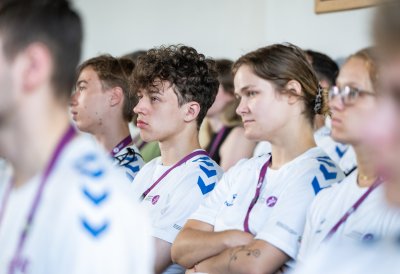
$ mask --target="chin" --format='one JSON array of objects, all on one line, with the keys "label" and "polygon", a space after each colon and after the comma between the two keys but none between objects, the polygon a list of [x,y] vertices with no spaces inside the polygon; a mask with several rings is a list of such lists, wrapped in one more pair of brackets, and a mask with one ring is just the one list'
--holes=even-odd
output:
[{"label": "chin", "polygon": [[332,139],[337,142],[343,143],[344,144],[348,144],[350,140],[349,139],[345,134],[342,133],[344,132],[340,132],[336,130],[332,129],[331,134]]},{"label": "chin", "polygon": [[261,141],[261,137],[259,136],[260,135],[253,132],[244,131],[246,132],[244,133],[245,137],[249,140],[256,141]]}]

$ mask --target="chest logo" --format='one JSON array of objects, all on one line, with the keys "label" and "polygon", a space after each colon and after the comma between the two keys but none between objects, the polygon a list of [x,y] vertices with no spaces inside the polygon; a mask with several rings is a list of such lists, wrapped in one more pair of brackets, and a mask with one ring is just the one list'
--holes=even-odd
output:
[{"label": "chest logo", "polygon": [[158,201],[160,197],[159,195],[155,195],[155,197],[154,195],[151,201],[151,202],[154,206]]},{"label": "chest logo", "polygon": [[272,196],[271,196],[267,198],[266,203],[268,207],[274,207],[278,199],[276,198],[278,197]]},{"label": "chest logo", "polygon": [[225,201],[224,205],[225,204],[227,206],[233,206],[234,202],[235,198],[236,200],[237,194],[233,194],[232,197],[232,199],[228,201],[229,200]]}]

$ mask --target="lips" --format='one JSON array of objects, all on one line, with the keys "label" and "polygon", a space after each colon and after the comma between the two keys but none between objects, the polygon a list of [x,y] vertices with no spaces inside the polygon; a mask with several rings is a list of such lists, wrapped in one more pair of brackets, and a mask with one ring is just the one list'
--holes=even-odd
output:
[{"label": "lips", "polygon": [[331,119],[332,127],[337,126],[343,123],[342,122],[342,121],[336,117],[331,116],[333,117]]},{"label": "lips", "polygon": [[72,119],[75,121],[77,120],[77,117],[76,117],[78,113],[79,112],[75,111],[71,110]]},{"label": "lips", "polygon": [[244,120],[243,121],[243,125],[248,125],[253,122],[254,122],[254,120],[248,119]]},{"label": "lips", "polygon": [[141,129],[146,128],[144,127],[148,126],[148,124],[142,120],[137,120],[137,127]]}]

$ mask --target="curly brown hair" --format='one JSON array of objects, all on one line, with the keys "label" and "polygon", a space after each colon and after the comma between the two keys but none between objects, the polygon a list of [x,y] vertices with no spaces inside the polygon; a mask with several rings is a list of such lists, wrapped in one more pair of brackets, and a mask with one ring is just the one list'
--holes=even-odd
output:
[{"label": "curly brown hair", "polygon": [[141,90],[150,90],[156,87],[155,80],[168,81],[172,86],[174,91],[178,98],[178,102],[179,106],[191,101],[199,102],[200,110],[197,120],[198,128],[214,101],[218,91],[219,83],[214,61],[197,52],[194,48],[182,45],[172,45],[170,46],[163,46],[151,49],[138,58],[135,70],[133,76],[133,89],[136,94]]},{"label": "curly brown hair", "polygon": [[125,58],[116,58],[110,55],[102,55],[89,59],[82,63],[77,69],[77,78],[84,69],[88,67],[92,68],[97,74],[102,83],[103,89],[107,89],[115,87],[120,87],[123,91],[124,95],[124,99],[122,113],[124,120],[128,122],[132,121],[133,117],[133,108],[138,102],[136,95],[132,91],[132,76],[135,65],[131,59]]}]

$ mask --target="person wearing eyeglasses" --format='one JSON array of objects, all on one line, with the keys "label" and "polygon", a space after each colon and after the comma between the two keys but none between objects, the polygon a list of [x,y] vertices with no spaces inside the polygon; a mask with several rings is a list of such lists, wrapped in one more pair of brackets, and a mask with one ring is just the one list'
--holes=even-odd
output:
[{"label": "person wearing eyeglasses", "polygon": [[381,185],[384,180],[374,167],[374,156],[369,146],[363,139],[363,132],[359,129],[364,117],[374,110],[377,102],[376,96],[377,68],[375,53],[373,48],[368,48],[359,51],[349,57],[341,69],[337,81],[337,85],[331,88],[329,92],[329,104],[332,115],[332,136],[335,141],[351,144],[354,148],[357,161],[357,169],[348,176],[341,182],[321,192],[312,203],[307,219],[298,258],[299,263],[306,260],[309,255],[316,252],[325,243],[332,241],[336,242],[361,241],[369,242],[394,233],[400,226],[400,213],[392,211],[385,201],[383,189]]},{"label": "person wearing eyeglasses", "polygon": [[199,272],[214,273],[274,273],[280,269],[293,266],[299,247],[299,240],[303,231],[307,209],[316,195],[321,189],[343,178],[341,171],[321,148],[316,147],[313,135],[313,121],[316,113],[323,114],[327,111],[326,102],[319,87],[317,78],[302,49],[290,44],[275,44],[247,53],[236,61],[233,67],[235,92],[240,101],[237,111],[244,123],[246,137],[253,140],[266,140],[272,144],[272,154],[241,160],[223,175],[216,188],[191,217],[179,234],[172,248],[172,260],[190,269],[187,273]]},{"label": "person wearing eyeglasses", "polygon": [[[335,161],[347,176],[355,169],[356,163],[355,154],[353,148],[349,145],[338,142],[332,139],[331,134],[331,120],[329,116],[317,115],[314,122],[314,131],[315,129],[314,137],[317,145],[325,151],[331,159]],[[317,75],[320,85],[325,91],[329,91],[332,86],[334,86],[339,72],[339,68],[335,62],[328,56],[324,54],[310,50],[306,50],[307,59],[311,64]]]}]

